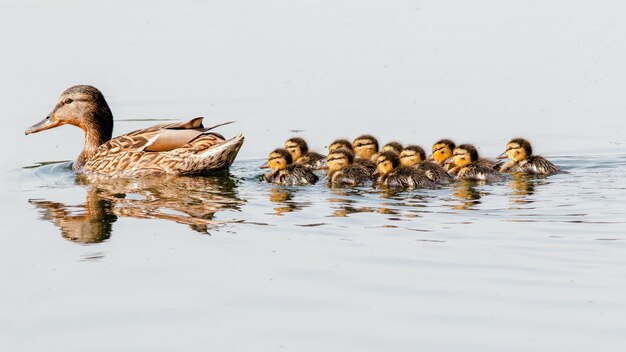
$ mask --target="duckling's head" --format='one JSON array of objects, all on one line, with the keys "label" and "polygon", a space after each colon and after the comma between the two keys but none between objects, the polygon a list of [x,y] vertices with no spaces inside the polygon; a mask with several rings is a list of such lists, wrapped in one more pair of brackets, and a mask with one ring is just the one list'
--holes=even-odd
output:
[{"label": "duckling's head", "polygon": [[335,150],[328,155],[326,164],[328,171],[329,176],[340,170],[346,166],[351,165],[354,159],[354,155],[353,152],[344,148],[340,148]]},{"label": "duckling's head", "polygon": [[448,139],[443,139],[438,141],[433,145],[432,150],[432,158],[438,163],[442,165],[448,159],[453,156],[453,151],[456,146],[454,142]]},{"label": "duckling's head", "polygon": [[373,155],[378,152],[379,148],[378,142],[376,138],[370,135],[363,135],[358,137],[354,140],[352,144],[355,155],[359,158],[363,159],[370,160]]},{"label": "duckling's head", "polygon": [[293,162],[292,156],[287,150],[282,148],[278,148],[271,152],[268,157],[268,161],[267,165],[274,171],[282,170],[286,168],[286,167]]},{"label": "duckling's head", "polygon": [[330,144],[328,148],[328,152],[329,154],[338,149],[343,148],[352,151],[353,149],[352,145],[348,140],[344,139],[339,139],[334,141]]},{"label": "duckling's head", "polygon": [[381,151],[387,151],[389,150],[394,151],[399,154],[402,152],[403,148],[402,144],[398,143],[400,142],[393,141],[384,145],[381,149]]},{"label": "duckling's head", "polygon": [[294,161],[298,160],[301,156],[308,153],[308,145],[304,139],[298,137],[294,137],[287,140],[284,144],[285,149],[290,153]]},{"label": "duckling's head", "polygon": [[74,125],[83,129],[86,133],[87,138],[90,138],[93,143],[98,145],[111,139],[113,127],[113,118],[110,109],[101,92],[93,86],[85,85],[77,85],[69,88],[64,91],[59,98],[53,110],[45,119],[29,128],[25,132],[27,135],[60,126],[66,124]]},{"label": "duckling's head", "polygon": [[414,166],[426,160],[426,154],[423,148],[419,146],[415,145],[406,146],[402,151],[399,156],[401,164],[405,166]]},{"label": "duckling's head", "polygon": [[520,138],[514,138],[508,143],[507,143],[504,155],[510,159],[515,162],[519,162],[525,160],[532,155],[532,148],[531,144],[527,140]]},{"label": "duckling's head", "polygon": [[376,160],[376,166],[377,164],[376,170],[379,175],[383,176],[387,175],[393,171],[397,167],[401,164],[397,153],[393,151],[382,151],[378,156]]},{"label": "duckling's head", "polygon": [[476,149],[473,145],[469,144],[464,144],[456,147],[453,152],[454,165],[459,168],[463,167],[473,162],[477,161],[479,157]]}]

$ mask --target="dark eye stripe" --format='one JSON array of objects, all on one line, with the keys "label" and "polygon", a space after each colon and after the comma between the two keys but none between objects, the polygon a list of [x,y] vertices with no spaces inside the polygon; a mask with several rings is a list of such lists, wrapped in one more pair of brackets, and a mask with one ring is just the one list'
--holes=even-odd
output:
[{"label": "dark eye stripe", "polygon": [[374,143],[365,143],[363,144],[356,144],[355,147],[361,147],[370,145],[374,145]]},{"label": "dark eye stripe", "polygon": [[433,153],[433,154],[445,148],[445,146],[441,147],[440,147],[434,150]]}]

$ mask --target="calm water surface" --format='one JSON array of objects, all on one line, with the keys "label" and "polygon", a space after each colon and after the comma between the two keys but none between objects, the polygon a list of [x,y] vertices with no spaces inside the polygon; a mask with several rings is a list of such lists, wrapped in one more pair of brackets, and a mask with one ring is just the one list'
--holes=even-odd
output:
[{"label": "calm water surface", "polygon": [[[626,351],[626,327],[626,84],[626,3],[611,0],[566,2],[427,1],[316,1],[312,2],[112,1],[87,4],[65,0],[4,2],[0,16],[0,193],[0,351],[529,351]],[[369,188],[329,189],[322,183],[309,187],[280,187],[261,183],[259,166],[267,153],[292,135],[301,135],[320,153],[333,138],[373,133],[384,143],[392,139],[427,147],[442,136],[476,144],[485,157],[498,155],[511,137],[529,137],[536,150],[569,172],[544,179],[518,177],[487,185],[460,183],[440,189],[392,193]],[[211,122],[238,121],[218,130],[227,137],[243,132],[247,139],[231,171],[214,177],[147,178],[89,183],[71,173],[68,161],[78,156],[83,136],[77,128],[65,127],[24,137],[24,129],[48,115],[62,90],[74,84],[91,84],[102,90],[115,116],[114,135],[162,122],[204,116]]]}]

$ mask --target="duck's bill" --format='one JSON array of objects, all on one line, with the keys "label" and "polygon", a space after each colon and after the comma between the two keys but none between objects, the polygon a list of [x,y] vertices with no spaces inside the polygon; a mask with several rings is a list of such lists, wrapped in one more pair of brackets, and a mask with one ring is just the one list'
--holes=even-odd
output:
[{"label": "duck's bill", "polygon": [[45,119],[38,123],[28,128],[25,132],[26,135],[39,132],[59,126],[61,124],[58,119],[53,119],[48,116]]},{"label": "duck's bill", "polygon": [[265,169],[269,168],[269,165],[266,161],[266,163],[258,167],[261,169]]},{"label": "duck's bill", "polygon": [[320,166],[316,169],[319,170],[328,170],[328,166],[324,165]]},{"label": "duck's bill", "polygon": [[435,160],[432,154],[428,156],[427,161],[431,161],[429,162],[435,161]]},{"label": "duck's bill", "polygon": [[496,157],[497,160],[506,159],[509,157],[505,154],[507,153],[505,152]]}]

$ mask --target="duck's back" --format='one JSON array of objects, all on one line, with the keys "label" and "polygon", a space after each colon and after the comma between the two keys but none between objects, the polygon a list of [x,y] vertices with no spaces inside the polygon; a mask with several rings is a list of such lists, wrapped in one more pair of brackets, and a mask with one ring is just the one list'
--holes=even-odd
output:
[{"label": "duck's back", "polygon": [[206,128],[202,127],[202,117],[182,123],[162,124],[131,132],[112,139],[101,145],[91,157],[85,161],[82,171],[86,173],[110,176],[138,176],[164,174],[203,174],[227,168],[232,164],[242,144],[244,139],[241,135],[226,141],[220,134],[208,131],[214,127]]},{"label": "duck's back", "polygon": [[503,175],[497,171],[492,168],[476,162],[469,165],[461,169],[457,175],[458,180],[459,179],[471,181],[500,181],[505,179]]},{"label": "duck's back", "polygon": [[319,178],[309,167],[294,163],[287,166],[286,170],[282,170],[266,175],[265,180],[271,183],[289,186],[305,185],[310,184],[315,184]]},{"label": "duck's back", "polygon": [[324,155],[314,152],[308,152],[299,158],[297,161],[298,164],[311,168],[316,169],[324,165],[326,158]]},{"label": "duck's back", "polygon": [[391,172],[391,173],[383,182],[384,185],[393,188],[406,188],[410,189],[417,188],[432,188],[436,185],[426,175],[415,168],[411,167],[401,166]]},{"label": "duck's back", "polygon": [[423,172],[426,177],[432,181],[439,184],[447,184],[452,182],[452,178],[444,168],[437,164],[429,162],[422,162],[416,166],[417,170]]},{"label": "duck's back", "polygon": [[543,157],[534,155],[529,157],[525,163],[518,164],[519,171],[524,173],[538,175],[544,175],[546,176],[555,174],[561,171],[557,166]]},{"label": "duck's back", "polygon": [[364,167],[369,170],[370,174],[374,174],[374,173],[376,170],[376,163],[370,160],[358,158],[355,158],[354,163],[355,164],[360,165]]},{"label": "duck's back", "polygon": [[361,186],[371,182],[372,178],[372,172],[368,169],[362,165],[358,164],[351,164],[334,173],[329,181],[332,186]]}]

